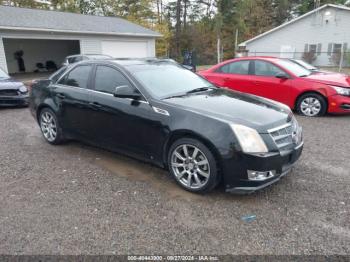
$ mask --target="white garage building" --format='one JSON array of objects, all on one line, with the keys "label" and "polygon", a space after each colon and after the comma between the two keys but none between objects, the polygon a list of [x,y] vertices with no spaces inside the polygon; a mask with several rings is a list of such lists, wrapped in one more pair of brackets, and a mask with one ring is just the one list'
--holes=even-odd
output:
[{"label": "white garage building", "polygon": [[0,68],[10,73],[16,73],[20,71],[18,61],[15,57],[15,53],[19,51],[23,52],[23,59],[26,72],[32,72],[37,69],[36,64],[40,63],[44,64],[48,61],[52,61],[58,66],[61,64],[66,56],[76,54],[105,54],[120,58],[129,57],[155,57],[155,38],[162,36],[158,33],[120,18],[85,15],[71,13],[33,9],[19,8],[7,6],[0,6]]}]

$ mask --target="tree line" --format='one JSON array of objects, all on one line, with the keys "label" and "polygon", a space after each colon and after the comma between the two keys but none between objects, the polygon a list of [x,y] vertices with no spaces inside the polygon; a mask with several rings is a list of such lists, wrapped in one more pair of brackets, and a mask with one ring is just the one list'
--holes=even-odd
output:
[{"label": "tree line", "polygon": [[38,8],[87,14],[107,16],[119,16],[141,25],[160,32],[163,36],[157,40],[156,49],[158,57],[170,57],[182,62],[183,53],[187,50],[196,52],[197,64],[212,64],[218,60],[232,58],[237,44],[312,10],[317,7],[328,3],[350,5],[350,0],[50,0],[0,0],[3,5],[10,5],[20,7]]}]

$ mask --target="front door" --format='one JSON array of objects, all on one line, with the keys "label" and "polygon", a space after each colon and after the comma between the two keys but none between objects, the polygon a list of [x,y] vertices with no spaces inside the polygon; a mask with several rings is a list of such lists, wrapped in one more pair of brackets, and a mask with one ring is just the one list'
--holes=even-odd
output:
[{"label": "front door", "polygon": [[290,88],[293,80],[289,78],[279,78],[275,76],[282,74],[288,75],[285,71],[273,64],[269,62],[260,60],[254,60],[253,73],[251,79],[252,83],[253,83],[251,91],[253,94],[274,100],[285,104],[289,103]]},{"label": "front door", "polygon": [[159,115],[155,113],[151,106],[145,99],[137,100],[126,98],[118,98],[113,95],[117,86],[130,86],[130,93],[135,92],[135,88],[130,82],[124,74],[114,67],[105,65],[97,65],[95,69],[95,76],[93,82],[94,87],[90,96],[90,103],[94,111],[91,123],[95,138],[97,143],[112,150],[125,151],[136,156],[141,156],[148,159],[152,159],[158,145],[154,141],[159,141],[159,137],[162,129],[159,120]]}]

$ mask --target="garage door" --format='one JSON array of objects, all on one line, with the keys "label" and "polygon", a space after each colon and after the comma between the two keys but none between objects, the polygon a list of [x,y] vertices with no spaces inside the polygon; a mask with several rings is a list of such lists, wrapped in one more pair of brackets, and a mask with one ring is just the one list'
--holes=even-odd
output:
[{"label": "garage door", "polygon": [[101,45],[103,54],[109,55],[116,58],[137,57],[148,57],[148,43],[143,41],[102,41]]}]

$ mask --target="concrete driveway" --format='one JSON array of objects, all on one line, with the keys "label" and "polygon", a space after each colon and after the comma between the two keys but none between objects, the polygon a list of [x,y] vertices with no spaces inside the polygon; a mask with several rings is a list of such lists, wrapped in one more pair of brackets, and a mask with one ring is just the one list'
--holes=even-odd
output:
[{"label": "concrete driveway", "polygon": [[[166,172],[156,167],[115,154],[74,142],[59,146],[51,146],[44,141],[34,120],[27,109],[0,109],[0,254],[7,254],[217,254],[350,254],[350,159],[350,116],[331,116],[313,119],[297,117],[304,128],[305,148],[301,161],[296,165],[294,171],[275,185],[253,195],[239,196],[224,193],[221,188],[207,195],[197,195],[186,192],[179,188]],[[257,215],[253,222],[242,221],[244,215]]]}]

